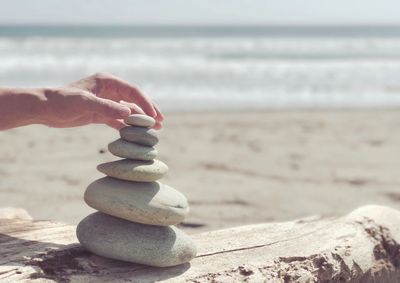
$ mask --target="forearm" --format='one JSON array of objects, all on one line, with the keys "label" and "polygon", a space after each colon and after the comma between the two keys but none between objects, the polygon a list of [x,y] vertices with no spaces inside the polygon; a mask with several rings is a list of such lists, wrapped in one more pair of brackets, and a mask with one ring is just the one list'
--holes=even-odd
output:
[{"label": "forearm", "polygon": [[26,125],[31,124],[43,123],[43,115],[46,98],[44,94],[44,90],[39,88],[35,89],[33,88],[29,89],[25,88],[0,88],[0,130],[4,130]]},{"label": "forearm", "polygon": [[120,129],[127,126],[123,119],[134,113],[146,114],[152,117],[156,120],[155,129],[160,129],[162,126],[163,115],[153,103],[142,93],[137,88],[129,83],[109,74],[100,73],[85,78],[78,81],[59,88],[0,88],[0,131],[30,124],[43,124],[52,127],[60,128],[81,126],[91,124],[106,124],[116,129]]}]

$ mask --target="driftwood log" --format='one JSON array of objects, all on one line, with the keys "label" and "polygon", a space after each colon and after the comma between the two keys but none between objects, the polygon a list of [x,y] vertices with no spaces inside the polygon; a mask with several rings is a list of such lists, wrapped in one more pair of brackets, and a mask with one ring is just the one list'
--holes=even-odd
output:
[{"label": "driftwood log", "polygon": [[96,256],[85,250],[78,244],[75,235],[75,227],[50,221],[34,221],[26,219],[0,219],[0,282],[156,282],[160,281],[171,282],[400,282],[400,211],[380,206],[364,206],[346,216],[338,218],[311,218],[283,223],[271,223],[246,226],[192,235],[198,247],[198,256],[189,264],[168,268],[157,268],[111,260]]}]

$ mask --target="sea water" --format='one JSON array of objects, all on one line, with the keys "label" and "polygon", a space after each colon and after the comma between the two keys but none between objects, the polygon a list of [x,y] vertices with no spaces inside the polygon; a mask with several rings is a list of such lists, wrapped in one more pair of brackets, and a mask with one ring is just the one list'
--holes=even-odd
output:
[{"label": "sea water", "polygon": [[111,72],[137,85],[165,110],[224,110],[312,108],[384,108],[400,106],[400,27],[264,27],[260,26],[234,27],[183,27],[141,26],[137,27],[99,26],[95,27],[81,26],[0,26],[0,87],[27,86],[59,86],[96,72]]}]

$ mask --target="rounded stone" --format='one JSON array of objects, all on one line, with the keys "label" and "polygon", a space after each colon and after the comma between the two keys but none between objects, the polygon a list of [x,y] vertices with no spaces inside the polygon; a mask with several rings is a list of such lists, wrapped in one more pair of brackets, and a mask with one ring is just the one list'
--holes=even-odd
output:
[{"label": "rounded stone", "polygon": [[86,217],[78,224],[76,232],[79,242],[88,250],[95,254],[113,259],[160,267],[174,266],[188,262],[196,256],[196,247],[194,243],[187,234],[173,226],[155,226],[136,223],[104,214],[100,212],[96,212]]},{"label": "rounded stone", "polygon": [[158,182],[150,182],[146,183],[123,181],[108,177],[104,177],[90,184],[86,190],[84,196],[85,202],[91,207],[104,213],[131,221],[151,225],[160,225],[164,226],[177,224],[183,221],[189,210],[187,199],[183,194],[172,188]]},{"label": "rounded stone", "polygon": [[157,144],[159,140],[158,135],[156,130],[148,128],[133,126],[127,126],[129,127],[124,127],[120,130],[120,134],[121,138],[127,141],[138,143],[143,145],[152,146],[156,145]]},{"label": "rounded stone", "polygon": [[154,147],[150,147],[126,141],[122,139],[118,139],[108,145],[108,149],[113,155],[124,158],[139,160],[152,160],[157,157],[158,151]]},{"label": "rounded stone", "polygon": [[124,121],[125,123],[133,126],[146,127],[152,127],[154,126],[156,122],[155,119],[149,116],[141,114],[134,114],[124,119]]},{"label": "rounded stone", "polygon": [[140,182],[152,182],[157,180],[163,177],[168,171],[168,166],[164,163],[158,160],[146,161],[126,159],[121,159],[123,160],[119,160],[100,164],[97,167],[98,170],[108,176],[123,180],[133,181]]}]

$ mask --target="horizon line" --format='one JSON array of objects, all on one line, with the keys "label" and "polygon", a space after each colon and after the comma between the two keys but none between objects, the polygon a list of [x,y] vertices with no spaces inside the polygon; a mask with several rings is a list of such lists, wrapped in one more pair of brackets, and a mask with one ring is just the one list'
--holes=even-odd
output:
[{"label": "horizon line", "polygon": [[281,27],[399,27],[400,23],[330,23],[245,23],[241,24],[235,23],[111,23],[107,24],[101,23],[44,23],[0,23],[0,27],[228,27],[226,28],[233,27]]}]

